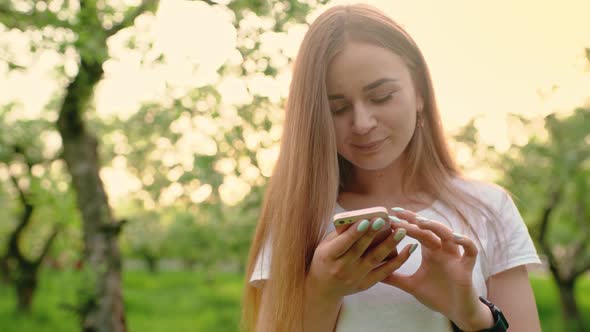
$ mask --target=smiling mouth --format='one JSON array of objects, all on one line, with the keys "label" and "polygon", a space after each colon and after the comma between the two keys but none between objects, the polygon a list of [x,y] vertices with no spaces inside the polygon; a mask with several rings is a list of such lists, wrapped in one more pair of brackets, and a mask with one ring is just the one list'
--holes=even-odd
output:
[{"label": "smiling mouth", "polygon": [[384,142],[388,139],[388,137],[383,139],[366,144],[352,144],[352,146],[359,150],[364,151],[371,152],[379,148],[382,144]]}]

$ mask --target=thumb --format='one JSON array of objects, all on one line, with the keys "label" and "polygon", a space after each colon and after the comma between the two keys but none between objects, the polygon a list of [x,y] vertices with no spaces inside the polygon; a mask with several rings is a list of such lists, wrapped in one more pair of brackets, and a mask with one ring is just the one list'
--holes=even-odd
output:
[{"label": "thumb", "polygon": [[[413,275],[409,275],[397,273],[398,272],[393,272],[388,276],[381,281],[382,282],[400,289],[408,293],[413,294],[412,291],[415,287],[416,282],[414,280]],[[402,250],[399,254],[401,257],[406,256],[406,258],[411,255],[410,248],[413,246],[408,244]]]},{"label": "thumb", "polygon": [[412,289],[415,287],[412,287],[413,283],[412,280],[412,276],[405,275],[398,273],[395,273],[395,272],[383,279],[381,282],[395,287],[400,289],[410,294],[412,294]]}]

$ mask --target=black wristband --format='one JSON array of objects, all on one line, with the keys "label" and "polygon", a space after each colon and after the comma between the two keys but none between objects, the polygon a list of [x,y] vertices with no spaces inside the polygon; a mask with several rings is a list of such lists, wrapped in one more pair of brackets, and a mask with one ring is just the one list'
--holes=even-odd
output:
[{"label": "black wristband", "polygon": [[[491,311],[493,316],[494,321],[494,325],[490,328],[478,331],[479,332],[506,332],[509,326],[508,322],[500,309],[492,303],[483,297],[480,296],[479,299],[482,303],[486,304]],[[464,332],[458,327],[451,320],[451,325],[453,329],[453,332]]]}]

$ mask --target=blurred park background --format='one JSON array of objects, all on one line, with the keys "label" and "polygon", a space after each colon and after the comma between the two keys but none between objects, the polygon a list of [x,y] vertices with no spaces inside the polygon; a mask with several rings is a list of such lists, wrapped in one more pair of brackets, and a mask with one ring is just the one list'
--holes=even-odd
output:
[{"label": "blurred park background", "polygon": [[[328,6],[347,2],[320,0],[295,1],[223,0],[214,1],[146,0],[0,0],[0,331],[145,331],[237,331],[246,257],[266,184],[277,156],[292,62],[309,23]],[[546,1],[386,0],[370,2],[404,25],[420,46],[430,66],[443,120],[454,151],[467,175],[501,184],[513,193],[545,265],[530,274],[544,331],[590,331],[590,98],[590,2],[583,0]]]}]

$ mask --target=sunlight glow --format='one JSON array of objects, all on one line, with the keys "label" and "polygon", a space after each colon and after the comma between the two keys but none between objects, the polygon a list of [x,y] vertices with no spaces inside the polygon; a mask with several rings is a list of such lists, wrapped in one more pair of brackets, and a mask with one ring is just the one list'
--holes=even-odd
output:
[{"label": "sunlight glow", "polygon": [[[566,0],[559,2],[488,0],[477,1],[461,0],[438,1],[432,0],[373,0],[368,2],[384,10],[408,30],[422,50],[430,68],[445,129],[452,133],[475,116],[480,116],[476,123],[483,142],[505,150],[512,141],[523,141],[517,125],[510,122],[508,114],[513,113],[528,116],[542,116],[555,111],[568,111],[589,102],[590,77],[583,49],[590,46],[590,35],[584,25],[590,12],[590,2],[583,0]],[[291,73],[289,61],[294,58],[307,27],[303,24],[289,25],[287,33],[270,32],[272,21],[247,11],[238,31],[232,25],[233,13],[222,5],[210,6],[201,1],[164,0],[155,15],[145,14],[137,18],[135,26],[121,31],[108,41],[110,58],[104,65],[105,74],[95,93],[96,111],[102,119],[114,116],[124,120],[135,113],[143,102],[154,101],[168,106],[172,97],[181,97],[190,89],[211,84],[217,86],[222,99],[219,121],[213,121],[208,113],[211,102],[199,101],[193,107],[203,114],[195,117],[185,113],[173,123],[170,129],[182,136],[175,145],[161,141],[163,150],[150,153],[149,158],[160,159],[167,165],[183,165],[167,175],[169,179],[178,179],[182,171],[192,171],[195,157],[202,155],[212,156],[229,148],[215,142],[215,138],[225,131],[243,124],[235,107],[250,104],[256,95],[268,97],[272,102],[278,102],[287,96]],[[38,118],[57,91],[64,88],[64,81],[56,80],[53,68],[61,63],[69,78],[77,72],[75,55],[70,52],[66,59],[52,51],[42,52],[35,60],[28,55],[28,35],[0,28],[1,44],[10,46],[10,52],[31,69],[8,72],[6,63],[0,60],[0,105],[15,101],[21,104],[8,116],[9,120]],[[259,170],[248,161],[220,161],[216,166],[226,176],[219,194],[226,203],[234,204],[246,195],[259,176],[270,176],[278,154],[278,146],[271,146],[281,135],[284,112],[271,110],[268,115],[274,123],[269,134],[244,127],[246,142],[237,142],[256,152]],[[146,174],[141,181],[125,171],[120,164],[100,171],[110,198],[114,202],[134,192],[141,196],[141,184],[153,182],[153,175]],[[256,42],[237,36],[262,27],[267,31],[260,36],[261,50],[273,66],[284,66],[274,79],[259,72],[267,63],[242,58],[235,46]],[[242,61],[254,73],[245,77],[233,72],[221,77],[216,71],[224,64],[239,65]],[[211,196],[211,185],[195,184],[187,194],[195,204]],[[167,204],[184,194],[183,189],[173,184],[163,192],[159,204]],[[54,132],[43,137],[47,144],[44,155],[52,155],[60,143]],[[115,7],[136,3],[140,0],[108,0]],[[139,49],[129,51],[126,45],[133,36]],[[324,7],[308,15],[309,23],[323,11]],[[267,112],[257,112],[255,121],[262,121]],[[128,146],[123,142],[117,153],[124,155]],[[146,65],[162,54],[163,62]],[[458,151],[458,158],[467,162],[469,157]],[[148,53],[144,51],[151,42],[154,47]],[[332,1],[328,6],[351,1]],[[239,178],[233,174],[236,168],[241,174]],[[145,203],[154,208],[156,203]]]}]

